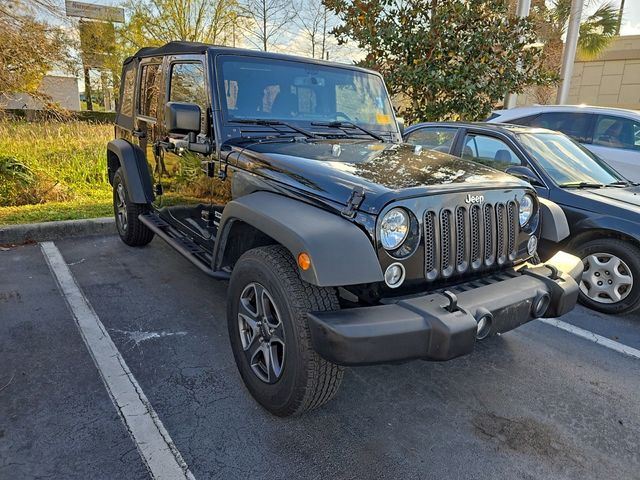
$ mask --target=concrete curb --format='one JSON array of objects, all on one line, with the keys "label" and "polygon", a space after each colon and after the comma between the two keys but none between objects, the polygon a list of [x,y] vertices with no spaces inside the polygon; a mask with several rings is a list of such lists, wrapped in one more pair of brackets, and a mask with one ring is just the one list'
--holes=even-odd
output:
[{"label": "concrete curb", "polygon": [[37,242],[58,240],[64,238],[95,235],[107,235],[116,233],[115,223],[113,217],[103,217],[100,218],[46,222],[40,223],[0,226],[0,244],[20,244],[33,241]]}]

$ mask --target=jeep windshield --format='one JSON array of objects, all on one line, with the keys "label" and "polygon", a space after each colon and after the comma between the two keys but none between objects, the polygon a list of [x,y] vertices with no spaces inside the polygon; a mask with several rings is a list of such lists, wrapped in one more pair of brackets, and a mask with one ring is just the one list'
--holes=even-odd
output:
[{"label": "jeep windshield", "polygon": [[316,134],[346,137],[360,137],[365,136],[377,138],[376,134],[397,133],[396,127],[389,98],[382,79],[377,75],[352,68],[270,58],[226,55],[219,57],[219,71],[223,73],[219,78],[218,89],[223,100],[222,107],[225,121],[231,123],[265,125],[267,121],[280,122],[280,125],[302,127]]}]

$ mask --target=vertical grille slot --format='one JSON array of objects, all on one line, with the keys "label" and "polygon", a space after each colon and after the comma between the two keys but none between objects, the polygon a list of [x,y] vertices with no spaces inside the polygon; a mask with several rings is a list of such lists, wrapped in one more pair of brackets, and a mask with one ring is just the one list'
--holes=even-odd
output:
[{"label": "vertical grille slot", "polygon": [[436,278],[438,274],[437,265],[437,257],[436,252],[438,241],[437,243],[436,220],[436,214],[431,211],[427,211],[425,215],[425,232],[424,236],[425,242],[425,270],[427,279],[432,279]]},{"label": "vertical grille slot", "polygon": [[496,256],[495,251],[495,221],[494,217],[495,211],[491,204],[485,204],[484,209],[484,227],[485,245],[484,260],[486,266],[491,266],[495,261]]},{"label": "vertical grille slot", "polygon": [[481,265],[480,236],[480,231],[481,227],[480,222],[480,205],[473,205],[470,209],[470,263],[473,269],[478,269]]},{"label": "vertical grille slot", "polygon": [[462,207],[458,207],[456,211],[456,269],[460,272],[464,272],[467,268],[468,264],[467,260],[468,256],[467,249],[467,220],[466,216],[467,212],[466,208]]},{"label": "vertical grille slot", "polygon": [[508,257],[510,261],[516,258],[516,234],[519,223],[518,215],[517,214],[516,205],[514,201],[510,201],[507,206],[508,214]]},{"label": "vertical grille slot", "polygon": [[506,246],[506,235],[505,230],[507,226],[506,212],[505,205],[501,203],[496,205],[496,216],[497,246],[496,256],[498,264],[503,264],[506,260],[505,248]]},{"label": "vertical grille slot", "polygon": [[441,273],[443,277],[447,277],[451,275],[454,269],[452,263],[452,251],[454,251],[454,237],[452,234],[452,227],[451,210],[442,210],[440,217],[441,227]]}]

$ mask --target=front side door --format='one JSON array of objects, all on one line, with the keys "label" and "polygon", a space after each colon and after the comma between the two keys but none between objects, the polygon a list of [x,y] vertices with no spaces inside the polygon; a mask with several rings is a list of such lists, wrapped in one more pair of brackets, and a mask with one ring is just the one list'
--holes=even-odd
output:
[{"label": "front side door", "polygon": [[[161,211],[164,217],[173,223],[178,222],[185,228],[206,240],[213,240],[215,236],[214,224],[220,215],[221,208],[229,199],[229,182],[219,180],[213,167],[214,155],[205,156],[186,149],[185,135],[169,133],[162,124],[159,130],[160,134],[157,151],[163,197],[160,207],[170,207]],[[211,115],[211,91],[208,87],[206,61],[204,56],[194,55],[168,57],[165,62],[165,85],[164,102],[181,102],[199,105],[201,112],[201,126],[197,136],[197,143],[214,142]],[[164,110],[158,116],[164,121]]]},{"label": "front side door", "polygon": [[[496,169],[502,171],[506,171],[509,167],[518,166],[526,166],[535,171],[524,157],[517,152],[517,148],[505,139],[487,133],[470,131],[464,132],[464,137],[457,144],[454,154],[464,159],[473,161]],[[549,190],[543,186],[541,180],[540,185],[532,185],[540,196],[548,198]]]}]

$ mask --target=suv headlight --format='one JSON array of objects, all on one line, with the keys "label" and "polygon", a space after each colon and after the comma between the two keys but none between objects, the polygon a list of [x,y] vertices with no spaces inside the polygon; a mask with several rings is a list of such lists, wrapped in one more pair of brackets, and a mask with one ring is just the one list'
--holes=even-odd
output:
[{"label": "suv headlight", "polygon": [[380,225],[380,237],[383,247],[387,250],[395,250],[401,245],[408,235],[410,224],[408,212],[401,208],[393,208],[386,213],[383,218]]},{"label": "suv headlight", "polygon": [[530,194],[525,194],[520,202],[519,207],[519,222],[521,227],[527,224],[533,213],[534,205],[533,199]]}]

